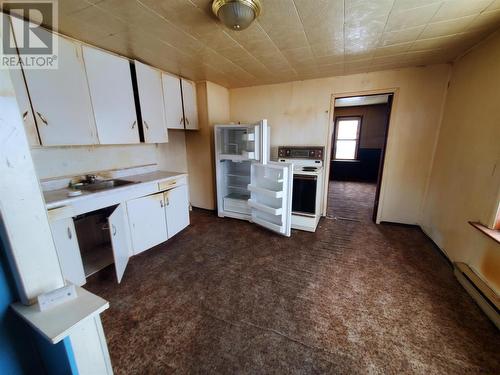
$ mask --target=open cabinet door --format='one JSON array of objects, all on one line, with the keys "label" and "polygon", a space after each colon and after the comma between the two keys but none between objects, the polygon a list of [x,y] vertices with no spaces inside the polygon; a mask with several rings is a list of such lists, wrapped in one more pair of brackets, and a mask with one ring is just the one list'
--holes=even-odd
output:
[{"label": "open cabinet door", "polygon": [[289,163],[282,163],[270,162],[266,164],[258,163],[251,164],[251,182],[248,186],[248,189],[251,193],[251,197],[248,202],[252,212],[252,222],[285,236],[291,236],[291,218],[293,171],[293,164]]},{"label": "open cabinet door", "polygon": [[112,248],[113,250],[116,274],[118,283],[120,283],[129,260],[129,254],[131,254],[131,236],[126,213],[125,204],[119,204],[113,212],[108,218],[108,222],[111,233]]}]

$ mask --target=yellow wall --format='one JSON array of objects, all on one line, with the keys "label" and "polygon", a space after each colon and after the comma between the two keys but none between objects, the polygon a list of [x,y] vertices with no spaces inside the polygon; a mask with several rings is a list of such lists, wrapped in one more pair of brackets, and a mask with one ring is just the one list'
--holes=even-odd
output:
[{"label": "yellow wall", "polygon": [[211,82],[199,82],[197,85],[197,94],[199,125],[199,131],[186,131],[186,142],[187,156],[190,190],[190,201],[193,206],[210,210],[216,209],[215,198],[214,152],[213,147],[213,124],[227,123],[229,120],[229,93],[227,89]]},{"label": "yellow wall", "polygon": [[436,65],[428,67],[411,68],[276,84],[234,89],[230,90],[231,121],[255,122],[262,118],[267,118],[271,127],[272,154],[276,158],[276,146],[281,145],[320,145],[326,147],[331,117],[329,113],[333,93],[337,95],[376,90],[397,91],[391,119],[379,213],[379,220],[413,224],[417,224],[430,171],[450,67],[446,65]]},{"label": "yellow wall", "polygon": [[460,261],[470,264],[498,292],[500,288],[500,245],[485,236],[469,225],[467,221],[479,221],[485,224],[491,224],[498,204],[500,188],[500,35],[499,33],[477,47],[455,64],[452,70],[451,82],[446,101],[435,158],[422,217],[423,228],[446,253],[452,261]]}]

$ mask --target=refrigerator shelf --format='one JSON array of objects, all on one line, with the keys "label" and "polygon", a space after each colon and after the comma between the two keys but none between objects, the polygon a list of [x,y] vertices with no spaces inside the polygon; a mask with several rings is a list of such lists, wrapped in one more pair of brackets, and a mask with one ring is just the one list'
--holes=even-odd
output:
[{"label": "refrigerator shelf", "polygon": [[241,178],[250,179],[250,175],[246,174],[248,175],[240,174],[230,173],[226,173],[227,178],[228,177],[232,177]]},{"label": "refrigerator shelf", "polygon": [[282,198],[283,196],[283,191],[276,191],[269,189],[268,189],[250,184],[249,183],[248,188],[249,191],[265,195],[274,198]]},{"label": "refrigerator shelf", "polygon": [[255,140],[255,133],[247,133],[242,135],[242,140],[248,142],[256,141]]},{"label": "refrigerator shelf", "polygon": [[256,202],[255,200],[249,199],[248,201],[248,205],[253,208],[259,211],[261,211],[272,215],[277,216],[281,215],[283,210],[281,207],[277,208],[272,207],[261,203]]},{"label": "refrigerator shelf", "polygon": [[247,187],[248,186],[242,185],[227,185],[227,188],[232,189],[234,189],[246,191],[248,190]]},{"label": "refrigerator shelf", "polygon": [[251,152],[243,151],[242,154],[220,154],[219,157],[220,160],[243,161],[252,160],[256,159],[255,158],[255,152]]},{"label": "refrigerator shelf", "polygon": [[252,217],[252,222],[253,222],[267,228],[276,232],[281,232],[282,230],[282,226],[268,221],[260,218],[254,215]]}]

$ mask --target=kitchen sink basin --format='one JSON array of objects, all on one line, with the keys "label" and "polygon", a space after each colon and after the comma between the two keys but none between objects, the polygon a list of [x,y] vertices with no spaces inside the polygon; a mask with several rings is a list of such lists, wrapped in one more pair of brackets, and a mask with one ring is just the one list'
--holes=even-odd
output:
[{"label": "kitchen sink basin", "polygon": [[76,183],[71,185],[71,188],[79,190],[90,191],[96,191],[112,189],[118,187],[137,183],[137,182],[119,179],[110,179],[108,180],[97,180],[94,182],[82,182]]}]

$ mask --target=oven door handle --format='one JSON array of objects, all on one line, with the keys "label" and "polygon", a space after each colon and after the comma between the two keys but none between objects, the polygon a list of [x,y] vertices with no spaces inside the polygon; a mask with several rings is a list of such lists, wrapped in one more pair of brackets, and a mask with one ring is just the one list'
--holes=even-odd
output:
[{"label": "oven door handle", "polygon": [[309,180],[317,180],[318,177],[314,175],[310,175],[294,174],[293,177],[294,179]]}]

